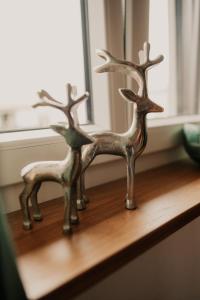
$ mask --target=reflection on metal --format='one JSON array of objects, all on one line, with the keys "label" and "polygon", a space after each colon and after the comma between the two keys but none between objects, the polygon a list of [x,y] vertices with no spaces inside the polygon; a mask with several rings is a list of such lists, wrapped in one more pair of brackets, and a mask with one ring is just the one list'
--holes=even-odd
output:
[{"label": "reflection on metal", "polygon": [[84,202],[86,198],[85,194],[84,179],[84,173],[96,156],[102,154],[109,154],[124,157],[127,165],[127,184],[126,207],[128,209],[133,209],[137,206],[134,194],[134,183],[135,161],[142,152],[143,152],[147,142],[146,119],[146,115],[151,112],[162,112],[164,109],[149,99],[147,88],[147,72],[150,68],[159,63],[163,60],[163,56],[160,56],[153,60],[149,59],[150,43],[144,43],[144,48],[139,53],[140,64],[135,64],[131,62],[120,60],[114,57],[106,50],[97,50],[98,55],[105,60],[105,63],[96,68],[96,72],[100,73],[107,72],[121,72],[133,78],[137,82],[139,89],[137,94],[128,89],[119,89],[119,92],[124,99],[135,104],[133,111],[133,118],[132,123],[127,132],[120,134],[109,132],[91,135],[95,138],[95,142],[89,145],[83,147],[82,160],[82,174],[79,180],[77,205],[78,209],[83,209],[85,206]]},{"label": "reflection on metal", "polygon": [[63,161],[45,161],[32,163],[23,168],[21,172],[25,185],[24,189],[20,195],[20,200],[23,216],[23,225],[24,229],[31,229],[31,221],[29,207],[29,199],[31,200],[33,211],[33,217],[35,221],[40,221],[42,217],[37,200],[37,194],[43,181],[53,181],[62,185],[64,192],[65,207],[64,214],[64,221],[63,230],[65,234],[71,232],[71,224],[78,222],[78,218],[76,204],[76,190],[77,178],[79,177],[81,170],[81,146],[94,142],[93,138],[88,136],[85,132],[81,131],[72,114],[77,108],[78,104],[82,101],[87,99],[89,95],[87,92],[79,98],[74,99],[74,92],[71,85],[67,84],[67,89],[68,105],[64,104],[54,99],[44,90],[38,93],[40,98],[42,101],[34,105],[34,107],[41,106],[50,106],[60,110],[65,114],[68,120],[68,124],[64,123],[59,123],[50,127],[64,137],[69,147],[66,157]]}]

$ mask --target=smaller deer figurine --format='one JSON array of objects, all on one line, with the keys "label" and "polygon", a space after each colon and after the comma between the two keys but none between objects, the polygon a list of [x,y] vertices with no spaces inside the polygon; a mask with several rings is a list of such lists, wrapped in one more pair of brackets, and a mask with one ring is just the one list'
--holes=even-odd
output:
[{"label": "smaller deer figurine", "polygon": [[144,48],[139,53],[140,64],[136,64],[128,61],[123,61],[114,57],[107,50],[97,50],[98,55],[106,61],[95,69],[96,73],[110,72],[121,72],[134,79],[137,83],[139,88],[137,94],[128,89],[119,89],[120,94],[124,99],[130,101],[133,105],[133,116],[132,123],[128,131],[121,134],[110,132],[99,133],[92,135],[95,139],[95,142],[84,147],[82,153],[82,172],[78,184],[78,195],[77,204],[79,210],[85,208],[85,200],[84,173],[96,156],[103,154],[109,154],[122,157],[125,159],[127,167],[127,192],[125,205],[127,209],[133,209],[137,207],[136,200],[134,194],[135,187],[134,185],[135,162],[144,150],[147,143],[146,114],[154,112],[162,112],[163,108],[151,100],[148,95],[146,74],[150,68],[160,63],[163,59],[162,54],[153,60],[151,60],[149,56],[150,50],[150,43],[144,43]]},{"label": "smaller deer figurine", "polygon": [[31,201],[33,210],[33,219],[36,221],[40,221],[42,217],[37,200],[37,194],[43,181],[53,181],[62,185],[64,192],[64,204],[65,202],[64,217],[63,232],[67,233],[71,232],[71,224],[74,224],[78,222],[78,217],[76,205],[76,190],[77,178],[79,177],[81,170],[81,146],[94,142],[94,139],[90,137],[78,127],[72,115],[72,111],[76,108],[80,102],[87,99],[89,94],[87,92],[79,98],[74,99],[73,94],[73,89],[71,85],[67,84],[67,89],[68,105],[64,104],[54,99],[44,90],[38,93],[42,101],[34,105],[34,107],[41,106],[50,106],[61,110],[66,116],[68,120],[68,123],[59,123],[50,127],[62,136],[63,136],[69,147],[66,157],[63,161],[45,161],[32,163],[23,168],[21,172],[25,185],[23,190],[19,197],[23,215],[23,225],[24,229],[29,230],[31,227],[31,221],[29,207],[29,197]]}]

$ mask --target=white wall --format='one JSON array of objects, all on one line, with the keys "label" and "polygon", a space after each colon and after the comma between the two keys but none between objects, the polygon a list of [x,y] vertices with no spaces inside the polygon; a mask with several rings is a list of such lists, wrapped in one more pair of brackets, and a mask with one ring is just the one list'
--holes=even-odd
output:
[{"label": "white wall", "polygon": [[161,300],[200,300],[200,217],[199,217],[158,244],[103,280],[91,288],[75,298],[75,300]]}]

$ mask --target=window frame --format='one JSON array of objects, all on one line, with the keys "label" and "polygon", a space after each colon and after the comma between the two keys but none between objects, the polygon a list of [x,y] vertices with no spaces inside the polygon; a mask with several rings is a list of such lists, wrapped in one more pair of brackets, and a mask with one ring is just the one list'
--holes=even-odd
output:
[{"label": "window frame", "polygon": [[[21,182],[20,171],[22,167],[28,163],[38,160],[58,159],[62,159],[66,153],[66,145],[60,136],[49,129],[41,129],[39,130],[4,133],[0,134],[0,162],[2,171],[0,174],[0,186],[6,186],[16,184]],[[118,94],[118,88],[126,83],[124,78],[120,76],[113,76],[113,74],[96,74],[91,71],[91,84],[93,88],[92,98],[93,120],[93,124],[81,126],[86,132],[113,131],[122,132],[126,130],[131,119],[131,111]],[[91,61],[91,66],[95,66],[101,63],[100,59],[96,55],[94,49],[99,48],[109,49],[115,55],[119,57],[123,57],[123,26],[121,8],[121,1],[109,0],[96,1],[92,0],[87,0],[88,8],[87,12],[89,21],[90,45],[89,49]],[[185,116],[148,120],[148,127],[149,141],[144,154],[149,154],[170,149],[177,147],[181,144],[180,135],[181,128],[185,121],[196,122],[200,122],[200,116],[196,115],[192,116]],[[94,163],[96,165],[116,160],[117,158],[110,156],[99,156]],[[116,35],[116,24],[120,24],[120,32]],[[12,161],[12,172],[10,172],[10,165]]]},{"label": "window frame", "polygon": [[83,50],[85,55],[84,56],[84,61],[85,81],[85,89],[90,92],[89,98],[88,98],[86,106],[87,110],[87,119],[89,123],[93,123],[93,117],[92,110],[93,112],[92,104],[93,106],[92,99],[92,80],[91,75],[92,71],[90,57],[90,46],[89,48],[90,42],[89,27],[89,23],[87,22],[88,18],[88,7],[87,2],[79,0],[80,2],[81,15],[82,33]]},{"label": "window frame", "polygon": [[[85,76],[84,78],[85,90],[89,92],[89,96],[86,103],[86,124],[83,125],[89,125],[93,124],[92,105],[92,87],[91,72],[90,53],[90,49],[89,45],[90,45],[89,31],[87,19],[88,15],[88,8],[87,1],[78,0],[80,4],[81,26],[82,37],[83,47],[83,63]],[[4,130],[2,132],[0,129],[0,134],[18,132],[24,131],[28,131],[31,132],[35,130],[38,131],[48,129],[51,127],[47,126],[41,127],[37,126],[39,127],[16,128]],[[39,132],[37,136],[40,136]],[[13,136],[12,133],[11,136]]]}]

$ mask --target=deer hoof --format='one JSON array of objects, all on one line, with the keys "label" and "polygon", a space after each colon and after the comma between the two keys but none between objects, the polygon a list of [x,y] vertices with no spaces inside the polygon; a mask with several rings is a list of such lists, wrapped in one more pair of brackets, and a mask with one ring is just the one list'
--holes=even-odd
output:
[{"label": "deer hoof", "polygon": [[88,197],[84,195],[83,198],[83,200],[86,204],[90,202],[89,198]]},{"label": "deer hoof", "polygon": [[79,223],[79,219],[78,216],[71,216],[70,218],[71,224],[78,224]]},{"label": "deer hoof", "polygon": [[71,234],[72,232],[72,230],[71,226],[67,225],[63,225],[63,233],[66,234]]},{"label": "deer hoof", "polygon": [[34,221],[39,222],[43,220],[43,218],[41,214],[34,214],[33,217]]},{"label": "deer hoof", "polygon": [[32,225],[31,222],[27,221],[28,222],[23,222],[23,228],[24,230],[28,230],[32,229]]},{"label": "deer hoof", "polygon": [[78,199],[77,202],[77,209],[80,210],[84,210],[86,207],[85,201],[81,199]]},{"label": "deer hoof", "polygon": [[126,206],[125,204],[126,208],[126,209],[131,210],[136,209],[136,205],[132,200],[126,199]]}]

